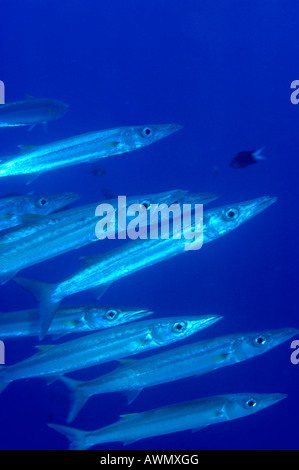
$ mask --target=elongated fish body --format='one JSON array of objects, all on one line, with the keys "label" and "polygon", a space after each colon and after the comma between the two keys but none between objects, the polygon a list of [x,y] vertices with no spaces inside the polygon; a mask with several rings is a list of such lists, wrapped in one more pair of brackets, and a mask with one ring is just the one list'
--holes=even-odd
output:
[{"label": "elongated fish body", "polygon": [[11,366],[0,367],[0,393],[11,381],[35,377],[46,377],[55,378],[69,372],[82,369],[133,355],[172,343],[185,338],[211,325],[222,317],[210,315],[198,317],[182,317],[147,320],[117,327],[95,333],[57,345],[41,346],[40,352],[23,361]]},{"label": "elongated fish body", "polygon": [[[97,288],[105,289],[114,281],[135,272],[185,252],[185,238],[178,239],[171,238],[167,239],[156,239],[138,240],[127,244],[100,256],[95,260],[69,278],[56,285],[50,285],[17,277],[16,282],[32,292],[40,302],[39,309],[41,320],[41,338],[45,335],[57,308],[61,300],[65,297],[88,289]],[[204,244],[214,240],[228,233],[239,226],[271,205],[277,199],[269,197],[264,197],[214,209],[205,212],[203,223],[203,240]]]},{"label": "elongated fish body", "polygon": [[80,196],[76,193],[67,192],[65,193],[56,194],[30,195],[16,195],[0,198],[0,214],[5,213],[11,213],[18,216],[22,216],[30,214],[35,215],[40,215],[44,216],[49,214],[62,208],[80,198]]},{"label": "elongated fish body", "polygon": [[0,127],[32,126],[38,124],[58,119],[64,115],[68,109],[68,105],[58,100],[52,99],[39,99],[31,97],[30,98],[22,101],[7,103],[0,106]]},{"label": "elongated fish body", "polygon": [[64,377],[60,378],[70,390],[72,407],[68,418],[68,422],[72,421],[86,402],[92,395],[119,391],[127,393],[129,404],[133,401],[140,392],[145,388],[194,376],[199,376],[224,367],[241,362],[264,353],[290,339],[299,333],[299,330],[292,328],[231,335],[202,341],[182,346],[138,360],[132,360],[111,372],[91,381],[83,382]]},{"label": "elongated fish body", "polygon": [[[87,217],[94,218],[94,223],[96,223],[95,210],[96,206],[100,203],[92,203],[87,205],[78,207],[53,214],[50,216],[45,216],[33,222],[28,222],[18,229],[12,230],[0,236],[0,245],[14,242],[33,234],[39,231],[47,229],[57,224],[67,223],[71,220],[79,220],[85,216]],[[211,193],[203,193],[192,195],[183,190],[175,190],[167,192],[143,196],[127,197],[127,205],[138,202],[142,205],[152,203],[164,203],[170,205],[174,203],[180,203],[178,204],[189,203],[206,204],[218,198],[217,196]],[[117,211],[118,207],[118,200],[116,199],[102,201],[102,203],[108,203],[114,206]]]},{"label": "elongated fish body", "polygon": [[[95,305],[89,306],[64,306],[59,309],[48,331],[48,335],[53,335],[55,339],[73,333],[85,333],[117,326],[127,322],[143,318],[153,313],[146,309],[133,309],[111,306],[101,306]],[[39,315],[37,310],[32,309],[21,311],[4,313],[0,313],[0,340],[6,340],[12,338],[23,337],[38,336],[40,329]]]},{"label": "elongated fish body", "polygon": [[179,130],[181,126],[174,124],[160,125],[123,127],[87,133],[27,150],[14,157],[7,157],[0,159],[0,177],[16,175],[37,173],[40,174],[44,172],[64,167],[93,161],[110,156],[124,153],[135,150],[151,144]]},{"label": "elongated fish body", "polygon": [[[12,278],[16,273],[25,268],[86,245],[93,242],[99,241],[95,233],[96,224],[98,219],[95,215],[96,203],[67,211],[66,215],[61,214],[52,218],[53,224],[39,231],[43,222],[40,223],[36,232],[29,236],[19,239],[12,243],[4,245],[0,250],[0,280],[2,284]],[[160,201],[164,203],[183,202],[189,199],[196,199],[200,201],[208,199],[208,195],[188,195],[186,191],[177,190],[168,192],[144,196],[136,196],[128,197],[126,201],[127,206],[133,203],[142,205],[146,201],[150,201],[154,204]],[[117,213],[117,200],[108,201],[114,206]],[[116,225],[116,233],[118,233],[120,227]],[[213,195],[209,195],[210,200],[216,197]],[[105,233],[109,236],[109,231]]]},{"label": "elongated fish body", "polygon": [[89,213],[90,217],[94,216],[95,208],[97,203],[92,203],[87,205],[86,205],[62,211],[52,214],[48,216],[44,216],[33,221],[28,221],[20,227],[16,229],[8,231],[0,237],[0,245],[14,242],[19,241],[24,238],[34,234],[37,232],[50,228],[57,224],[69,223],[69,221],[74,220],[80,220],[84,215],[87,217]]},{"label": "elongated fish body", "polygon": [[77,200],[80,196],[76,193],[67,192],[69,193],[36,195],[19,195],[0,198],[0,230],[2,230],[16,226],[23,223],[27,216],[45,216],[66,206]]},{"label": "elongated fish body", "polygon": [[87,449],[95,445],[111,442],[122,442],[125,446],[141,439],[189,430],[197,431],[210,425],[224,422],[248,416],[269,406],[273,405],[287,396],[283,394],[237,393],[239,394],[222,395],[185,402],[130,415],[123,415],[119,421],[113,424],[95,431],[85,431],[54,424],[49,424],[50,427],[66,436],[71,442],[70,449]]}]

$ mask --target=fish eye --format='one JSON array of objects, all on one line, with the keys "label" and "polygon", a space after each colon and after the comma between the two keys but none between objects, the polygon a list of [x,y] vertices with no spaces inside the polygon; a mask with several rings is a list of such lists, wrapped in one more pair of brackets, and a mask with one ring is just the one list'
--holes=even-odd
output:
[{"label": "fish eye", "polygon": [[266,338],[262,336],[258,336],[254,341],[255,341],[255,344],[260,345],[264,345],[266,342]]},{"label": "fish eye", "polygon": [[117,315],[117,311],[115,310],[109,310],[105,313],[105,317],[109,320],[111,320],[115,319],[115,318]]},{"label": "fish eye", "polygon": [[44,198],[42,198],[38,200],[38,202],[39,206],[43,207],[47,205],[48,205],[48,200]]},{"label": "fish eye", "polygon": [[153,132],[151,128],[147,127],[145,127],[142,131],[141,133],[143,137],[148,138],[152,135],[152,131]]},{"label": "fish eye", "polygon": [[236,209],[232,208],[231,208],[226,211],[225,216],[228,220],[232,220],[235,219],[238,215],[238,211]]},{"label": "fish eye", "polygon": [[143,201],[141,204],[142,207],[143,205],[145,209],[148,210],[150,209],[151,205],[149,201]]},{"label": "fish eye", "polygon": [[186,328],[186,324],[183,322],[177,322],[176,324],[175,322],[172,328],[172,329],[174,333],[179,333],[183,332]]},{"label": "fish eye", "polygon": [[245,407],[249,409],[252,408],[253,408],[257,405],[257,401],[254,399],[252,398],[250,399],[246,402]]}]

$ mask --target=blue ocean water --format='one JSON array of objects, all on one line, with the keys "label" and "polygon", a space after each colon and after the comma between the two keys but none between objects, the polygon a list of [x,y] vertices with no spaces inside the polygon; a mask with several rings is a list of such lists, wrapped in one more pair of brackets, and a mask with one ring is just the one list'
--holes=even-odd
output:
[{"label": "blue ocean water", "polygon": [[[195,252],[169,260],[118,281],[104,294],[103,303],[151,308],[160,316],[216,313],[224,316],[223,320],[197,336],[197,340],[232,333],[287,327],[299,327],[296,285],[297,263],[298,139],[299,107],[290,103],[291,82],[299,78],[298,61],[296,57],[298,38],[298,5],[296,0],[217,0],[158,1],[108,0],[39,1],[3,0],[1,6],[3,17],[0,33],[1,55],[0,79],[6,83],[6,102],[23,99],[25,94],[60,99],[71,106],[63,118],[49,124],[47,135],[40,126],[28,133],[26,127],[1,131],[1,155],[14,154],[18,144],[41,144],[85,132],[118,126],[175,122],[182,124],[184,129],[168,138],[141,150],[99,161],[107,173],[97,177],[90,171],[95,165],[81,165],[44,174],[28,187],[22,177],[2,178],[0,186],[0,196],[10,193],[78,191],[81,195],[80,205],[99,200],[108,192],[117,195],[146,194],[180,188],[196,192],[216,192],[220,197],[214,206],[270,195],[278,197],[278,202],[239,229]],[[181,401],[219,394],[242,392],[279,392],[289,394],[286,400],[250,417],[210,427],[197,433],[185,432],[139,441],[127,449],[298,449],[298,366],[291,364],[289,342],[259,357],[203,376],[146,389],[130,407],[122,394],[99,395],[91,399],[73,424],[77,428],[93,430],[116,421],[120,414],[143,411]],[[48,386],[40,379],[12,383],[0,396],[0,449],[67,449],[67,439],[46,426],[48,422],[64,424],[69,407],[68,394],[61,382]],[[83,264],[80,257],[105,251],[115,246],[106,240],[22,271],[25,277],[53,282],[63,279]],[[7,311],[35,307],[35,300],[12,281],[1,288],[0,311]],[[35,352],[36,339],[6,341],[6,361],[11,364]],[[243,169],[230,168],[230,160],[241,150],[263,148],[266,160]],[[114,363],[75,373],[73,377],[87,379],[114,368]],[[75,303],[95,303],[93,294],[87,291],[70,300]],[[101,449],[123,449],[122,443],[97,446]]]}]

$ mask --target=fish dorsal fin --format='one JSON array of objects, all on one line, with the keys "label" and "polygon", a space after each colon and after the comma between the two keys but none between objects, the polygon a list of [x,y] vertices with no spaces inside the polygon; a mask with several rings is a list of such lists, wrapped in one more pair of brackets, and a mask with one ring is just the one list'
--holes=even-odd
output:
[{"label": "fish dorsal fin", "polygon": [[199,431],[206,427],[207,426],[203,426],[199,427],[192,429],[192,433],[198,432]]}]

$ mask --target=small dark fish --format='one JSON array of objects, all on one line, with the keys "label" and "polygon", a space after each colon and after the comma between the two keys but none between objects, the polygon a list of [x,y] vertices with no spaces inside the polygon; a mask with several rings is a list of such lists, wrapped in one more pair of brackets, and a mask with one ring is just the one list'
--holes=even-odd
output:
[{"label": "small dark fish", "polygon": [[105,200],[114,199],[115,197],[114,193],[108,189],[102,189],[101,192],[103,196],[104,201]]},{"label": "small dark fish", "polygon": [[239,152],[232,160],[230,164],[231,167],[238,168],[244,168],[251,164],[255,164],[260,160],[262,160],[266,158],[261,155],[262,150],[264,149],[262,148],[258,150],[245,151]]},{"label": "small dark fish", "polygon": [[98,166],[94,167],[89,171],[95,176],[99,176],[100,177],[105,175],[106,173],[106,172],[105,168]]}]

